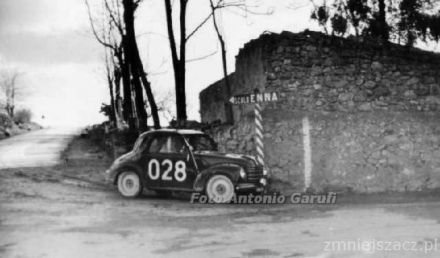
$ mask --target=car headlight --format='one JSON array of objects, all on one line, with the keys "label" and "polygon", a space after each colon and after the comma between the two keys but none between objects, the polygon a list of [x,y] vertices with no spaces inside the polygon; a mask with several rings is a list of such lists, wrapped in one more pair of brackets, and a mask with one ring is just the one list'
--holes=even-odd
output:
[{"label": "car headlight", "polygon": [[240,177],[244,179],[245,177],[246,179],[246,173],[244,169],[245,168],[240,168],[239,175],[240,173]]}]

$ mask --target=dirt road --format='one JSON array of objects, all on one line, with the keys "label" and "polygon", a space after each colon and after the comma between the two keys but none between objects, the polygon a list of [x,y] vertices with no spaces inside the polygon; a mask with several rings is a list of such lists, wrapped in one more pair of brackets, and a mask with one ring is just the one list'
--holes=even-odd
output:
[{"label": "dirt road", "polygon": [[66,146],[69,141],[78,130],[79,129],[65,127],[63,128],[52,128],[44,129],[16,136],[0,141],[0,168],[29,167],[57,165],[60,153]]},{"label": "dirt road", "polygon": [[99,183],[99,176],[91,175],[105,168],[108,162],[95,150],[88,152],[92,147],[85,141],[80,141],[72,146],[74,159],[71,164],[48,167],[16,168],[0,170],[0,257],[195,257],[430,257],[440,257],[440,203],[434,201],[393,204],[369,204],[320,206],[296,205],[216,205],[190,204],[186,198],[159,199],[148,193],[145,197],[137,200],[124,199],[111,189]]}]

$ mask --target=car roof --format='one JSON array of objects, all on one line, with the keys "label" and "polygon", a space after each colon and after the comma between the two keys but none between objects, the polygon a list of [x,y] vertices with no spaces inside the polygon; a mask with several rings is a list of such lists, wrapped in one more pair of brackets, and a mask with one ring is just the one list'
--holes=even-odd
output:
[{"label": "car roof", "polygon": [[175,133],[185,135],[203,134],[206,134],[202,132],[202,131],[190,129],[170,129],[166,128],[168,129],[159,129],[150,131],[143,133],[143,135],[152,134],[169,133]]}]

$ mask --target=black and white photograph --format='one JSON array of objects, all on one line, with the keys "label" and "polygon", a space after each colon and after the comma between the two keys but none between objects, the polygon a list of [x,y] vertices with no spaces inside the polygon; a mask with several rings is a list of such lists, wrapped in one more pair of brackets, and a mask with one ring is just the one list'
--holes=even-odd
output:
[{"label": "black and white photograph", "polygon": [[399,258],[440,257],[440,0],[0,0],[0,258],[182,258]]}]

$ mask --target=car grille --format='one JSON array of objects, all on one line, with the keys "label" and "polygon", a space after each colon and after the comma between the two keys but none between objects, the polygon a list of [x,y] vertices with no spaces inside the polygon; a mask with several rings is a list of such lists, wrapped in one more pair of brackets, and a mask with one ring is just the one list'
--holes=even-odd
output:
[{"label": "car grille", "polygon": [[250,182],[258,182],[263,176],[263,167],[261,166],[251,166],[247,167],[247,180]]}]

